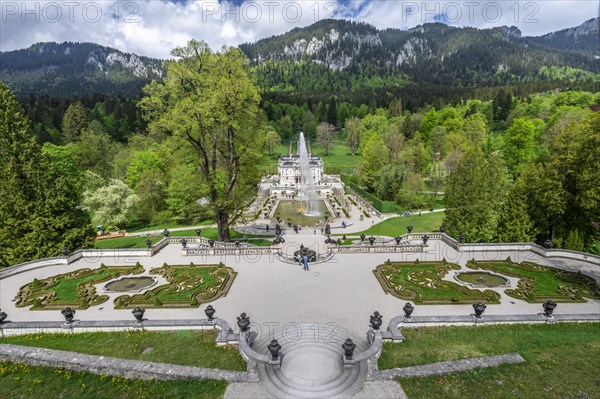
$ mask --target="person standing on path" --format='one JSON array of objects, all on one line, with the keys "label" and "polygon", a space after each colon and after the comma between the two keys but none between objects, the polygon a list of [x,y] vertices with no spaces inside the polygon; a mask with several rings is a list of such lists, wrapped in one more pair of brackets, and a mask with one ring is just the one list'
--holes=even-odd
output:
[{"label": "person standing on path", "polygon": [[302,259],[303,259],[304,269],[305,271],[309,271],[308,260],[308,256],[306,255],[304,255]]}]

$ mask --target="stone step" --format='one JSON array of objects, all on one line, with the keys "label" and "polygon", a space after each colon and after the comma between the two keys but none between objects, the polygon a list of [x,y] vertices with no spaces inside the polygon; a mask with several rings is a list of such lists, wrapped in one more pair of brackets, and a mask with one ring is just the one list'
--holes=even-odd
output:
[{"label": "stone step", "polygon": [[294,334],[283,334],[283,330],[275,330],[271,336],[266,334],[258,339],[254,344],[253,349],[261,353],[268,354],[267,346],[271,339],[277,339],[282,346],[283,357],[281,367],[259,364],[258,369],[260,379],[266,391],[275,397],[296,398],[336,398],[351,397],[360,392],[367,375],[367,365],[366,360],[350,367],[344,367],[342,359],[343,350],[341,344],[349,337],[357,344],[356,353],[362,352],[369,346],[365,339],[358,338],[353,334],[343,329],[338,328],[334,331],[329,328],[319,329],[318,334],[314,325],[298,325],[298,330],[293,330]]}]

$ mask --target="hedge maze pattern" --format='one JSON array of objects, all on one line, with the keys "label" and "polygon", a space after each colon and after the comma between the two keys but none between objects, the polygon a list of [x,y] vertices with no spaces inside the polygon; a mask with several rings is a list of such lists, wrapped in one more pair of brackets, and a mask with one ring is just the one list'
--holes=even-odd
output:
[{"label": "hedge maze pattern", "polygon": [[150,274],[162,275],[169,283],[157,287],[140,294],[120,296],[114,300],[115,308],[133,308],[137,307],[152,308],[181,308],[198,307],[202,304],[213,301],[227,294],[237,274],[233,269],[226,267],[221,263],[217,265],[195,265],[191,262],[190,265],[179,265],[171,266],[164,264],[162,268],[151,269]]},{"label": "hedge maze pattern", "polygon": [[550,300],[557,302],[586,302],[585,298],[600,299],[600,287],[594,279],[579,272],[571,272],[560,269],[544,266],[529,262],[515,263],[508,259],[504,261],[479,261],[471,260],[467,262],[467,267],[476,270],[487,270],[508,276],[519,278],[517,289],[506,289],[505,293],[511,297],[533,303],[540,303]]},{"label": "hedge maze pattern", "polygon": [[79,269],[69,273],[61,274],[40,280],[35,279],[30,283],[20,288],[16,298],[16,307],[22,307],[31,306],[31,310],[51,310],[62,309],[68,306],[74,309],[84,309],[101,304],[110,298],[106,295],[98,295],[94,285],[127,275],[143,273],[144,269],[138,262],[135,266],[106,266],[102,264],[98,269]]},{"label": "hedge maze pattern", "polygon": [[491,304],[500,303],[500,295],[494,291],[490,290],[481,291],[462,286],[456,283],[441,279],[451,270],[460,270],[460,265],[448,263],[444,260],[440,262],[392,262],[388,261],[384,264],[376,267],[374,273],[385,292],[404,300],[409,300],[419,304],[469,304],[479,302]]}]

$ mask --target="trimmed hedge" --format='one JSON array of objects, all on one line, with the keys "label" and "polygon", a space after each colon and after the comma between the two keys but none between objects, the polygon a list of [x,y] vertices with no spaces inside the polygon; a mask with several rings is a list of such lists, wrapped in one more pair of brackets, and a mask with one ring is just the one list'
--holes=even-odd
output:
[{"label": "trimmed hedge", "polygon": [[362,197],[367,201],[378,211],[382,213],[394,213],[396,210],[396,203],[393,201],[384,201],[369,193],[357,185],[352,181],[345,175],[341,175],[342,181],[351,188],[354,192]]},{"label": "trimmed hedge", "polygon": [[144,269],[138,262],[135,266],[106,266],[102,264],[98,269],[79,269],[72,272],[53,276],[42,280],[35,279],[30,283],[22,287],[18,292],[16,306],[21,307],[32,306],[30,310],[54,310],[69,307],[76,309],[84,309],[101,304],[110,298],[106,295],[98,295],[94,285],[127,275],[143,273]]},{"label": "trimmed hedge", "polygon": [[198,307],[202,304],[213,301],[227,294],[237,274],[234,270],[221,264],[217,265],[179,265],[170,266],[165,263],[161,268],[152,269],[149,274],[159,274],[167,280],[169,284],[164,284],[140,294],[120,296],[114,300],[115,308],[133,308],[137,307],[152,308],[181,308]]},{"label": "trimmed hedge", "polygon": [[479,261],[471,260],[467,262],[467,267],[474,270],[487,270],[507,276],[520,278],[516,289],[508,289],[504,292],[511,297],[533,303],[542,303],[548,300],[559,302],[586,302],[585,298],[600,299],[600,286],[594,279],[579,272],[571,272],[560,269],[540,265],[530,262],[514,263],[509,258],[504,261]]},{"label": "trimmed hedge", "polygon": [[375,275],[385,292],[404,300],[410,300],[417,304],[469,304],[480,302],[491,304],[500,303],[500,295],[494,291],[490,290],[481,291],[473,289],[442,279],[450,270],[459,270],[461,266],[444,261],[440,262],[417,262],[388,262],[379,266],[373,271]]}]

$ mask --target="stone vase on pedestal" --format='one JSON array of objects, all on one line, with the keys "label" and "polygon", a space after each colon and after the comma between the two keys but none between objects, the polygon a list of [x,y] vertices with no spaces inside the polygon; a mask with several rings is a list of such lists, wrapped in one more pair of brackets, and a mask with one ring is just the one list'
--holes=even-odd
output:
[{"label": "stone vase on pedestal", "polygon": [[209,321],[213,321],[214,319],[214,315],[216,311],[212,306],[213,305],[208,305],[206,309],[204,311]]},{"label": "stone vase on pedestal", "polygon": [[350,361],[353,357],[353,353],[356,347],[356,344],[354,344],[352,339],[349,338],[345,340],[344,344],[342,344],[342,348],[344,351],[345,358]]},{"label": "stone vase on pedestal", "polygon": [[143,322],[143,318],[145,311],[145,309],[143,308],[139,308],[139,307],[132,310],[132,313],[136,319],[137,323],[141,323]]},{"label": "stone vase on pedestal", "polygon": [[76,311],[70,308],[71,307],[67,307],[61,311],[61,313],[64,317],[67,324],[71,324],[73,321]]},{"label": "stone vase on pedestal", "polygon": [[371,327],[375,330],[379,330],[382,324],[382,315],[377,311],[376,310],[372,316],[370,316],[370,321]]},{"label": "stone vase on pedestal", "polygon": [[483,314],[487,307],[486,305],[481,303],[482,302],[477,302],[479,303],[473,304],[473,308],[475,313],[475,317],[477,318],[481,318]]}]

